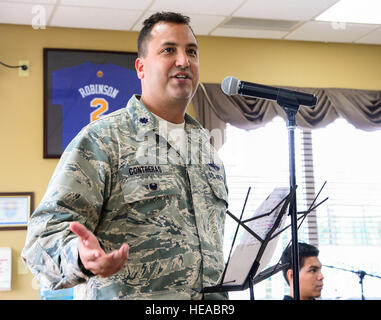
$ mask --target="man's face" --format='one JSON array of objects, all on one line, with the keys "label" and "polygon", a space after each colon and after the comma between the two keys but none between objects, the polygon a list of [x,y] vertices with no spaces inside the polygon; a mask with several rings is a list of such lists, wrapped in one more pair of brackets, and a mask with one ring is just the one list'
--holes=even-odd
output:
[{"label": "man's face", "polygon": [[308,257],[304,259],[304,264],[299,273],[300,297],[302,300],[316,298],[321,296],[321,292],[323,287],[323,281],[324,277],[321,271],[322,265],[318,258],[319,257]]},{"label": "man's face", "polygon": [[159,22],[153,28],[150,35],[145,44],[146,48],[145,52],[145,56],[137,59],[136,66],[138,76],[142,81],[142,97],[147,103],[166,104],[170,104],[178,102],[189,102],[197,88],[199,80],[199,72],[198,49],[196,39],[188,26],[181,24]]}]

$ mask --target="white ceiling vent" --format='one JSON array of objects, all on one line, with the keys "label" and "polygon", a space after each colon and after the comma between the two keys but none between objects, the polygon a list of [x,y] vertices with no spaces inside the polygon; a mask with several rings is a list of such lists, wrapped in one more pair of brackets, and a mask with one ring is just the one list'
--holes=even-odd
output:
[{"label": "white ceiling vent", "polygon": [[262,19],[245,18],[237,17],[233,17],[219,28],[225,28],[248,29],[271,30],[278,31],[289,31],[301,21],[280,20]]}]

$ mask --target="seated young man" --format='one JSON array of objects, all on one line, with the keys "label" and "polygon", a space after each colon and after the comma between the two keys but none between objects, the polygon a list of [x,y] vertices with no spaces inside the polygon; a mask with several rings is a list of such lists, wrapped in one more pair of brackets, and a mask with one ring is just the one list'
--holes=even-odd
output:
[{"label": "seated young man", "polygon": [[[315,247],[309,244],[298,242],[299,252],[299,278],[300,296],[300,300],[313,300],[321,296],[321,292],[323,288],[323,281],[324,277],[321,271],[322,265],[318,258],[319,250]],[[293,275],[291,253],[292,247],[288,246],[284,251],[281,258],[281,263],[289,263],[290,267],[282,272],[290,288],[290,295],[286,295],[283,300],[294,300]]]}]

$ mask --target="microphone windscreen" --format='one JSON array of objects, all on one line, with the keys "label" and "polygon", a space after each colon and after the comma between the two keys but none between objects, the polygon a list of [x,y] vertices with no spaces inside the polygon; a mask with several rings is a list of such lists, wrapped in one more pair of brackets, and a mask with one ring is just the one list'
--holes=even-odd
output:
[{"label": "microphone windscreen", "polygon": [[240,80],[234,77],[230,76],[228,76],[222,81],[221,86],[222,91],[227,95],[231,95],[238,94],[238,87]]}]

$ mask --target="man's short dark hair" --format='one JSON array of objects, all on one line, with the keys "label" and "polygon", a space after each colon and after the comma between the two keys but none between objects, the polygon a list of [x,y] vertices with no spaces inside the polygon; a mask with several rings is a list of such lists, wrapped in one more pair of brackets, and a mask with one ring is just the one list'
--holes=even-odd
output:
[{"label": "man's short dark hair", "polygon": [[188,26],[194,35],[194,33],[190,25],[190,18],[179,13],[171,12],[157,12],[146,19],[143,23],[143,27],[140,32],[138,38],[138,56],[143,58],[146,54],[146,43],[150,36],[151,31],[155,24],[159,22],[166,22],[171,23],[184,24]]},{"label": "man's short dark hair", "polygon": [[[299,268],[301,268],[304,266],[304,262],[305,258],[312,257],[316,257],[319,255],[319,251],[315,246],[305,243],[298,242],[299,260]],[[289,245],[283,252],[281,258],[281,262],[282,264],[287,263],[289,263],[290,267],[284,270],[283,271],[283,275],[287,283],[288,283],[287,274],[288,269],[292,269],[292,245]]]}]

